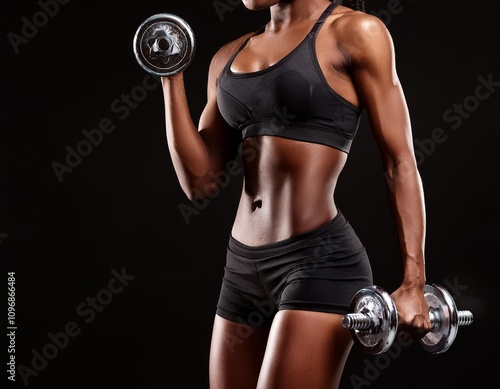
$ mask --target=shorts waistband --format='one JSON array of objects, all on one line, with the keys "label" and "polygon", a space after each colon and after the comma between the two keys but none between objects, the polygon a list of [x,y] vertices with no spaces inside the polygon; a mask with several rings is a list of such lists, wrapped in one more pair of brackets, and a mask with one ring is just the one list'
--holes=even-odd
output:
[{"label": "shorts waistband", "polygon": [[328,232],[333,232],[339,229],[347,223],[347,221],[341,211],[337,208],[337,215],[334,217],[327,223],[314,229],[304,232],[279,241],[263,245],[255,246],[250,246],[242,243],[234,238],[230,235],[228,244],[228,248],[237,255],[241,255],[248,258],[258,259],[281,254],[304,246],[311,246],[310,242],[312,241],[317,245],[317,238]]}]

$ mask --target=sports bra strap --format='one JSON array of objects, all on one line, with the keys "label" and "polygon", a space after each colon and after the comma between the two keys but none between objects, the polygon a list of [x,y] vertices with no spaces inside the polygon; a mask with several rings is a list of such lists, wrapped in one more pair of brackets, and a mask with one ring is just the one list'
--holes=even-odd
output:
[{"label": "sports bra strap", "polygon": [[339,4],[336,0],[333,0],[332,2],[326,9],[322,14],[313,27],[311,31],[311,33],[316,34],[321,27],[322,25],[328,17]]}]

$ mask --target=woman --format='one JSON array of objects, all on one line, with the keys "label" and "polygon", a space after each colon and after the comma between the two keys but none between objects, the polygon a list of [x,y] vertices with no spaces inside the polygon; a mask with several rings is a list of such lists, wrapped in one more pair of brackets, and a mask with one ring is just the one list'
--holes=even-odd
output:
[{"label": "woman", "polygon": [[353,343],[350,333],[341,324],[355,291],[373,283],[370,265],[366,252],[351,226],[334,202],[334,189],[358,127],[361,112],[365,108],[382,157],[394,222],[397,230],[404,272],[401,285],[392,295],[398,310],[400,328],[419,338],[430,329],[427,304],[424,297],[425,274],[424,255],[425,219],[423,191],[413,152],[411,126],[403,93],[396,73],[392,40],[381,20],[360,11],[362,4],[349,4],[357,10],[323,0],[242,0],[249,10],[270,9],[270,20],[265,26],[221,47],[212,59],[209,70],[207,103],[196,128],[189,111],[182,73],[163,79],[166,114],[167,142],[175,170],[184,192],[193,201],[210,196],[217,191],[220,173],[230,168],[240,148],[244,172],[242,193],[229,239],[224,277],[217,306],[210,352],[210,388],[244,389],[249,388],[318,389],[338,387],[346,360]]}]

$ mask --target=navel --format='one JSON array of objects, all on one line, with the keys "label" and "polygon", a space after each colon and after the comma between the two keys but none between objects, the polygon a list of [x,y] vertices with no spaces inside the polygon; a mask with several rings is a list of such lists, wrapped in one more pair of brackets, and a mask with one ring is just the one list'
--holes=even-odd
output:
[{"label": "navel", "polygon": [[252,212],[256,210],[257,208],[261,208],[262,206],[262,200],[260,199],[254,199],[252,203]]}]

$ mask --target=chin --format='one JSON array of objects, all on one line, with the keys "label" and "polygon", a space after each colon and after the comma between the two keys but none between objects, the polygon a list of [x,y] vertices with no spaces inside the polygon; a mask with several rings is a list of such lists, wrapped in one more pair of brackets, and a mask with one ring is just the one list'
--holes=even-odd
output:
[{"label": "chin", "polygon": [[254,11],[265,9],[277,4],[280,3],[280,0],[243,0],[243,3],[247,9],[252,10],[256,10]]}]

